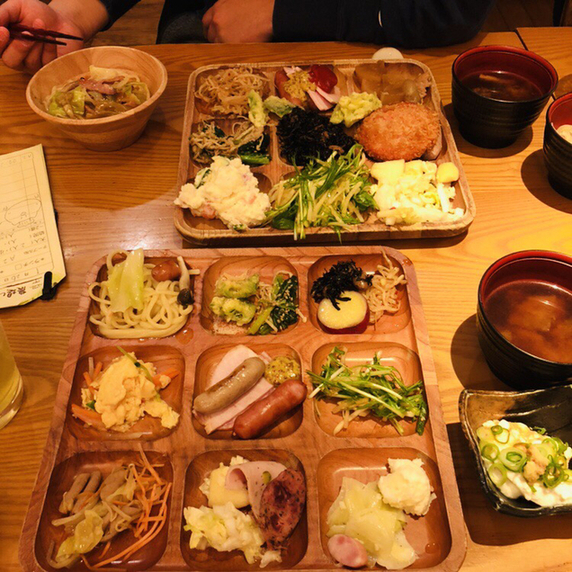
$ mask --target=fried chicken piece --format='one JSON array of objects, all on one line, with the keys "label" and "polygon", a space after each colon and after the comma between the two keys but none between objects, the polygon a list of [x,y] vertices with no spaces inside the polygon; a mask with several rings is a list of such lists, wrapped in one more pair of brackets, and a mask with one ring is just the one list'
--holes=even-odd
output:
[{"label": "fried chicken piece", "polygon": [[440,127],[438,115],[422,104],[404,102],[379,108],[364,119],[357,132],[357,139],[363,146],[368,156],[375,160],[383,161],[403,159],[409,161],[420,157],[437,143]]}]

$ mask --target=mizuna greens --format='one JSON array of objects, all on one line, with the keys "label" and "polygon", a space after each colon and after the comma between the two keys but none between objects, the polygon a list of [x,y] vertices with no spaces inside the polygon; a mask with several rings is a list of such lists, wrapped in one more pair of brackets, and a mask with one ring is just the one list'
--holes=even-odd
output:
[{"label": "mizuna greens", "polygon": [[334,430],[335,434],[347,427],[352,420],[369,414],[392,424],[400,435],[404,432],[399,420],[406,418],[417,419],[416,432],[422,436],[427,418],[427,406],[423,392],[424,386],[421,380],[410,386],[405,385],[398,370],[393,367],[383,365],[378,355],[374,355],[372,363],[364,365],[348,366],[345,362],[346,349],[335,347],[328,356],[319,375],[309,371],[307,372],[315,388],[310,397],[320,399],[332,398],[338,400],[334,412],[342,412],[342,420]]},{"label": "mizuna greens", "polygon": [[266,222],[275,228],[293,230],[295,240],[305,237],[306,229],[310,227],[330,227],[339,235],[353,225],[365,222],[365,211],[376,207],[370,188],[369,173],[361,147],[355,144],[347,153],[340,155],[335,151],[327,160],[312,160],[292,177],[279,183],[272,188],[269,194],[272,208],[267,214]]}]

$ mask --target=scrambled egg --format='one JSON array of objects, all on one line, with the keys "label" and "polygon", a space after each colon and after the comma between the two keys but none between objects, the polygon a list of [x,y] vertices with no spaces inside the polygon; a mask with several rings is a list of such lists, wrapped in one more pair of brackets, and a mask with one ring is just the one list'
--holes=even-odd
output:
[{"label": "scrambled egg", "polygon": [[[92,382],[92,386],[95,391],[95,398],[89,388],[82,389],[82,405],[87,408],[92,400],[96,412],[101,414],[102,421],[107,429],[122,432],[126,431],[147,413],[153,417],[159,418],[163,427],[172,428],[178,423],[179,415],[161,398],[155,385],[145,374],[144,366],[152,377],[157,373],[153,364],[138,361],[143,367],[136,366],[133,360],[127,356],[123,356],[116,359]],[[161,390],[170,382],[170,378],[166,376],[160,376]],[[136,360],[135,354],[130,354]]]},{"label": "scrambled egg", "polygon": [[249,227],[260,225],[265,219],[265,212],[270,209],[269,197],[258,189],[258,181],[252,173],[248,166],[243,164],[239,158],[230,159],[220,156],[215,156],[210,166],[198,172],[194,182],[183,185],[175,204],[184,208],[190,208],[193,215],[209,219],[218,218],[231,229],[238,230],[244,230]]}]

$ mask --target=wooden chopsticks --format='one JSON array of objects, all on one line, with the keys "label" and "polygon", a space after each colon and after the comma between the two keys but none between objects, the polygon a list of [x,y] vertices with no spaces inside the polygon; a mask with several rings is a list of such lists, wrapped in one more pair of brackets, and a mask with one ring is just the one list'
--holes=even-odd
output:
[{"label": "wooden chopsticks", "polygon": [[67,45],[66,42],[59,41],[53,38],[76,40],[83,41],[83,38],[50,30],[46,30],[37,28],[30,27],[20,24],[13,24],[8,27],[10,33],[10,37],[14,39],[20,39],[55,45]]}]

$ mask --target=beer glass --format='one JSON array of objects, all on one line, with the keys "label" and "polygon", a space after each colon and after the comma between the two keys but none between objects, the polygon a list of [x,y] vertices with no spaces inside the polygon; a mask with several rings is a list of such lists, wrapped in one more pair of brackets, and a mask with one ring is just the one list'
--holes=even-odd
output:
[{"label": "beer glass", "polygon": [[23,382],[12,353],[4,330],[0,322],[0,429],[4,427],[15,415],[19,409],[22,402],[23,394]]}]

